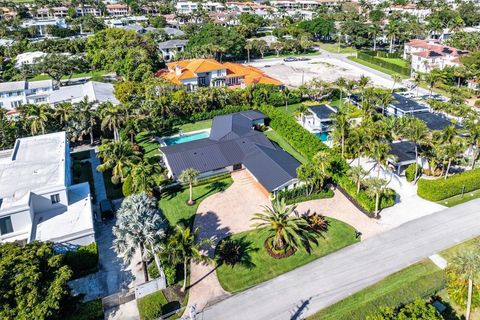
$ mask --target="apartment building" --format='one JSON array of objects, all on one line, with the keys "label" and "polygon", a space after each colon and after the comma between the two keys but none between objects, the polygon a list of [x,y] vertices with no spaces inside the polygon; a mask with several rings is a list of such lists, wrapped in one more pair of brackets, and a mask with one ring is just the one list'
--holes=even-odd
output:
[{"label": "apartment building", "polygon": [[65,245],[69,247],[89,244],[95,241],[89,184],[85,183],[72,185],[70,151],[67,137],[65,132],[59,132],[50,134],[17,139],[14,149],[0,152],[0,243],[16,241],[27,243],[34,241],[51,241]]},{"label": "apartment building", "polygon": [[41,36],[45,36],[47,34],[46,29],[47,26],[56,26],[62,28],[67,28],[67,24],[65,20],[66,19],[43,19],[39,20],[28,20],[23,22],[21,26],[23,28],[35,27],[37,35]]},{"label": "apartment building", "polygon": [[175,10],[176,8],[177,13],[184,14],[190,14],[201,9],[211,12],[214,12],[221,11],[225,10],[225,6],[222,3],[218,2],[212,2],[210,1],[204,2],[182,1],[178,1],[175,5]]},{"label": "apartment building", "polygon": [[211,59],[191,59],[172,62],[167,64],[168,69],[159,70],[156,75],[159,77],[166,79],[177,85],[182,85],[189,91],[195,91],[199,86],[221,87],[225,86],[234,87],[244,87],[249,85],[262,84],[269,84],[283,87],[283,83],[267,75],[261,70],[254,67],[231,62],[221,63]]},{"label": "apartment building", "polygon": [[468,51],[458,49],[443,45],[439,40],[424,40],[414,39],[405,44],[404,49],[404,59],[410,59],[411,61],[412,73],[419,72],[424,73],[428,73],[435,69],[443,69],[448,66],[458,66],[461,64],[459,58],[464,55],[468,54]]},{"label": "apartment building", "polygon": [[341,5],[342,2],[346,2],[343,0],[272,0],[270,2],[271,6],[278,9],[289,10],[294,10],[298,9],[303,10],[314,10],[320,7],[325,6],[332,7]]},{"label": "apartment building", "polygon": [[9,110],[14,110],[24,104],[40,104],[45,103],[53,106],[63,102],[77,103],[81,101],[85,98],[90,102],[99,103],[110,102],[116,105],[120,102],[115,98],[113,91],[113,84],[91,81],[81,84],[69,86],[54,87],[52,80],[42,80],[29,82],[25,81],[5,82],[0,84],[0,107]]},{"label": "apartment building", "polygon": [[110,4],[106,6],[106,8],[107,14],[111,16],[124,16],[128,15],[130,11],[128,5],[120,4]]}]

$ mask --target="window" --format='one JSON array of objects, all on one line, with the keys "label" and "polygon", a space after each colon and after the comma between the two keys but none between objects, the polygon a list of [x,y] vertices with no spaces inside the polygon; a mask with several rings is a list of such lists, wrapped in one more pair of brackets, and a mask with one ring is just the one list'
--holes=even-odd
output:
[{"label": "window", "polygon": [[13,227],[12,225],[10,216],[2,218],[0,218],[0,235],[3,235],[14,232],[13,231]]},{"label": "window", "polygon": [[59,194],[55,194],[50,196],[51,199],[51,203],[54,204],[58,203],[60,202],[60,198]]},{"label": "window", "polygon": [[22,105],[22,101],[20,100],[18,101],[13,101],[11,102],[11,106],[14,108],[16,108]]}]

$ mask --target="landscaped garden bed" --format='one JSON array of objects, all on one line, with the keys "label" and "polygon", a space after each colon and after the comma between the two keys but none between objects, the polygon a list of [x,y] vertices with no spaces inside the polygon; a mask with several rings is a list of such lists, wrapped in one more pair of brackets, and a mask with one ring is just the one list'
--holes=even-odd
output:
[{"label": "landscaped garden bed", "polygon": [[268,254],[264,247],[266,235],[261,236],[262,232],[258,230],[252,230],[232,235],[230,239],[235,240],[242,244],[245,254],[244,261],[233,266],[234,267],[224,264],[219,265],[216,272],[221,285],[226,291],[233,292],[238,292],[244,290],[308,263],[314,260],[338,250],[359,241],[355,236],[355,229],[347,224],[334,219],[328,218],[329,223],[328,232],[318,237],[319,245],[313,245],[311,254],[308,254],[305,249],[300,248],[291,256],[281,259],[275,259]]}]

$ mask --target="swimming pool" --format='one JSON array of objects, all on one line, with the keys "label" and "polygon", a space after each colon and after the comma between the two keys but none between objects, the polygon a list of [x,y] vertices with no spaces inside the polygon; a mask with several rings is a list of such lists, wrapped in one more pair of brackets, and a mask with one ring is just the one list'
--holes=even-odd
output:
[{"label": "swimming pool", "polygon": [[315,136],[320,139],[320,140],[324,142],[328,141],[329,137],[329,133],[327,132],[319,132],[321,133],[316,133]]},{"label": "swimming pool", "polygon": [[179,136],[162,139],[166,145],[175,145],[197,140],[207,138],[209,137],[209,132],[207,131],[203,131],[191,134],[186,134]]}]

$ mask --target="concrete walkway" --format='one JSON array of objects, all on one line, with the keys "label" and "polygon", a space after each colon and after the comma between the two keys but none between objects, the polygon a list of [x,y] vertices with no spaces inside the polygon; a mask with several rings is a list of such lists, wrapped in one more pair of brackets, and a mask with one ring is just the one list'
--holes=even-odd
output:
[{"label": "concrete walkway", "polygon": [[106,190],[102,173],[96,170],[96,169],[101,163],[98,157],[97,156],[96,149],[91,149],[90,152],[90,159],[92,170],[94,182],[95,190],[95,198],[97,205],[101,201],[108,198],[107,197]]},{"label": "concrete walkway", "polygon": [[469,202],[420,218],[336,252],[222,301],[204,310],[203,319],[213,320],[218,319],[259,319],[301,319],[379,281],[387,276],[446,248],[480,235],[480,200],[474,200]]}]

